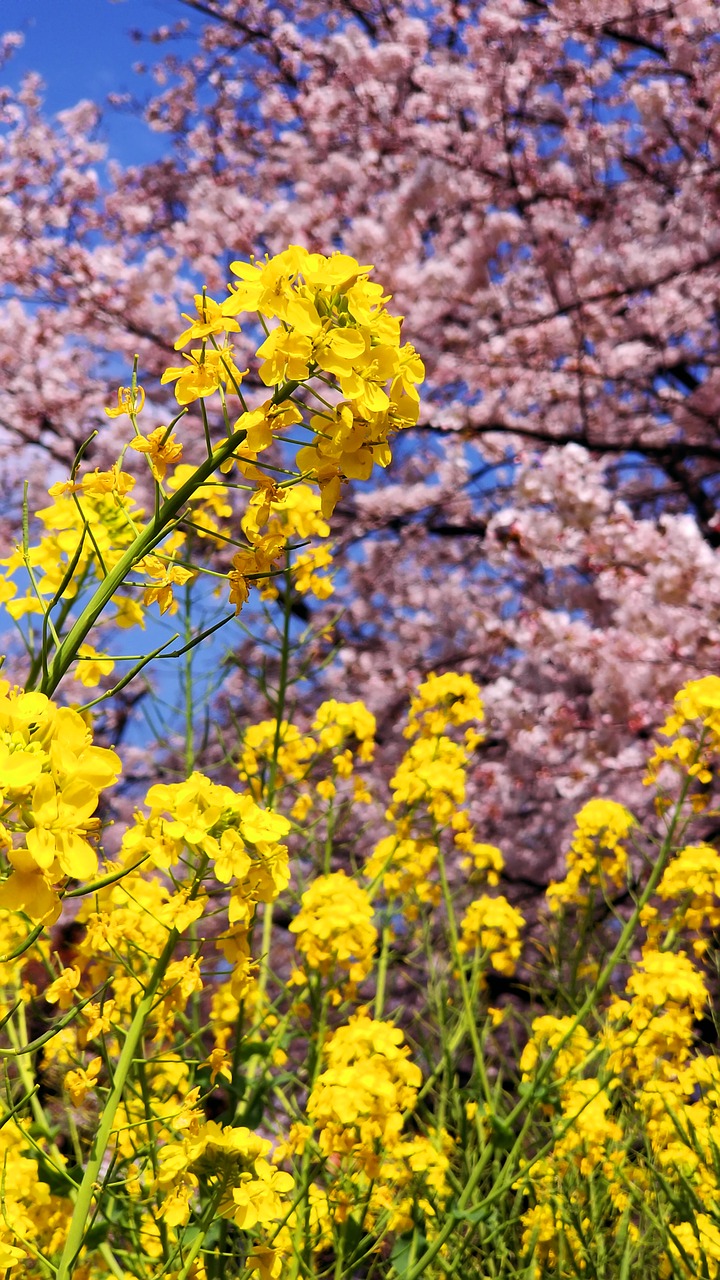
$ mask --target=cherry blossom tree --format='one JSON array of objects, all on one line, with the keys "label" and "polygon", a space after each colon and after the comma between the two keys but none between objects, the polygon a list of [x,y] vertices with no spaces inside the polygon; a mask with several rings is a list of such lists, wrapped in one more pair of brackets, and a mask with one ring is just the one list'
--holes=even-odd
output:
[{"label": "cherry blossom tree", "polygon": [[[337,658],[317,677],[325,692],[368,700],[389,742],[413,681],[428,670],[455,667],[472,672],[485,685],[489,734],[477,757],[475,809],[484,837],[504,845],[511,875],[533,883],[556,865],[572,811],[591,793],[607,793],[643,814],[642,766],[649,739],[681,681],[715,669],[720,655],[719,469],[720,165],[720,16],[714,0],[485,0],[413,2],[296,0],[177,0],[177,21],[142,42],[155,90],[142,108],[149,126],[166,137],[166,154],[154,164],[123,168],[109,160],[96,136],[100,107],[86,102],[50,122],[35,78],[0,100],[0,257],[6,287],[0,313],[0,419],[8,461],[20,440],[65,464],[100,421],[110,386],[137,351],[148,384],[167,366],[179,305],[199,282],[222,295],[231,258],[281,250],[289,242],[344,250],[377,267],[427,364],[428,382],[418,429],[398,441],[396,462],[381,484],[347,490],[335,516],[335,533],[346,567],[333,600],[315,612],[332,623]],[[242,670],[256,658],[251,644],[240,650],[224,696],[241,704],[250,697]],[[88,451],[101,462],[112,443],[105,424]],[[167,422],[168,405],[157,399],[149,411]],[[138,110],[137,102],[116,98],[111,109]]]}]

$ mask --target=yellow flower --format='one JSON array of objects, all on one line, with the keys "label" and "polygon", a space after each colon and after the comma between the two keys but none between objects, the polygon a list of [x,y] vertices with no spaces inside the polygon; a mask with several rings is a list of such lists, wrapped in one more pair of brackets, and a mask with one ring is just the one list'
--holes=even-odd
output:
[{"label": "yellow flower", "polygon": [[340,702],[334,698],[321,703],[312,726],[318,737],[318,745],[321,750],[337,753],[349,738],[358,741],[357,754],[362,761],[369,761],[373,759],[376,722],[374,715],[360,702]]},{"label": "yellow flower", "polygon": [[224,1128],[212,1121],[203,1124],[193,1120],[183,1141],[166,1143],[159,1151],[157,1183],[160,1188],[196,1187],[198,1179],[217,1178],[223,1181],[225,1194],[218,1208],[219,1216],[231,1219],[243,1230],[281,1220],[288,1212],[288,1197],[294,1188],[294,1178],[270,1165],[267,1159],[271,1149],[270,1142],[242,1126]]},{"label": "yellow flower", "polygon": [[319,1147],[325,1155],[351,1153],[372,1176],[378,1169],[377,1144],[390,1147],[399,1139],[403,1125],[403,1112],[412,1109],[422,1078],[419,1068],[409,1060],[409,1049],[404,1045],[402,1032],[388,1023],[372,1019],[360,1012],[345,1025],[333,1032],[324,1048],[325,1067],[314,1085],[307,1103],[307,1113],[319,1133]]},{"label": "yellow flower", "polygon": [[[257,353],[262,361],[258,374],[266,386],[276,385],[287,379],[302,381],[308,379],[313,353],[311,340],[300,333],[287,330],[282,326],[271,331],[268,337],[258,349]],[[254,446],[248,440],[249,448]]]},{"label": "yellow flower", "polygon": [[227,346],[217,349],[194,349],[183,354],[187,364],[166,369],[161,378],[161,386],[176,380],[175,396],[179,404],[186,405],[198,399],[212,394],[222,385],[227,385],[230,391],[237,389],[248,370],[241,371],[234,362],[234,354],[231,347]]},{"label": "yellow flower", "polygon": [[438,852],[437,844],[429,840],[417,840],[410,837],[401,838],[396,833],[382,838],[376,845],[364,868],[364,876],[371,881],[382,875],[383,889],[389,899],[402,899],[407,918],[414,918],[418,915],[414,903],[437,905],[440,899],[440,887],[431,878],[437,864]]},{"label": "yellow flower", "polygon": [[128,629],[136,625],[145,628],[145,618],[141,605],[130,597],[122,595],[114,595],[113,599],[117,612],[113,618],[115,625],[123,629]]},{"label": "yellow flower", "polygon": [[[93,817],[99,796],[94,786],[78,778],[66,781],[59,786],[49,774],[42,774],[35,785],[30,810],[30,825],[25,835],[27,850],[36,868],[56,878],[63,874],[83,880],[96,872],[97,866],[97,853],[85,836],[96,829],[99,821]],[[9,855],[14,864],[21,851]],[[19,870],[30,869],[18,865]]]},{"label": "yellow flower", "polygon": [[635,966],[626,986],[628,999],[614,999],[608,1011],[609,1024],[605,1037],[609,1050],[608,1064],[616,1074],[627,1073],[631,1079],[646,1086],[654,1080],[661,1081],[664,1088],[678,1077],[678,1073],[691,1056],[695,1021],[702,1017],[707,1005],[708,993],[704,978],[683,952],[660,951],[648,946]]},{"label": "yellow flower", "polygon": [[465,750],[446,736],[435,738],[419,738],[411,743],[391,781],[394,806],[404,805],[410,808],[423,804],[439,825],[449,824],[453,815],[465,801],[467,756]]},{"label": "yellow flower", "polygon": [[51,983],[44,992],[44,999],[49,1003],[57,1003],[62,1011],[67,1009],[73,1002],[81,977],[80,969],[76,966],[72,966],[63,970],[62,974]]},{"label": "yellow flower", "polygon": [[[645,783],[654,783],[663,762],[673,763],[683,771],[697,778],[703,784],[712,780],[712,758],[720,748],[720,677],[712,675],[686,683],[675,696],[673,713],[667,719],[660,733],[672,741],[666,746],[658,745],[649,762]],[[688,726],[689,734],[682,731]]]},{"label": "yellow flower", "polygon": [[446,672],[441,674],[431,673],[418,687],[417,694],[412,697],[408,717],[408,726],[403,730],[405,737],[412,738],[418,735],[428,737],[441,735],[449,725],[460,726],[470,723],[481,723],[484,718],[484,710],[479,689],[470,675],[454,672]]},{"label": "yellow flower", "polygon": [[138,436],[131,440],[130,447],[134,450],[148,456],[153,476],[160,482],[164,479],[168,465],[177,462],[182,456],[183,446],[167,428],[160,427],[150,433],[148,437]]},{"label": "yellow flower", "polygon": [[708,1001],[708,992],[704,978],[684,953],[676,953],[646,950],[627,982],[627,991],[632,996],[635,1009],[642,1007],[648,1011],[665,1007],[670,1003],[689,1007],[696,1019],[702,1017]]},{"label": "yellow flower", "polygon": [[75,678],[87,688],[93,688],[97,686],[103,677],[111,673],[115,665],[113,660],[101,655],[88,643],[80,644],[77,652],[78,662],[74,672]]},{"label": "yellow flower", "polygon": [[171,561],[162,559],[158,556],[151,554],[139,561],[135,567],[136,571],[147,575],[155,581],[144,589],[143,602],[147,606],[157,601],[161,615],[169,611],[174,613],[177,608],[173,592],[173,585],[183,585],[190,581],[195,575],[193,571]]},{"label": "yellow flower", "polygon": [[347,978],[347,983],[341,991],[331,991],[331,1000],[337,1004],[342,995],[351,996],[357,984],[363,981],[371,970],[377,939],[377,930],[372,922],[373,909],[367,893],[342,871],[316,879],[302,895],[300,912],[289,925],[290,931],[297,935],[297,948],[304,957],[307,967],[337,981]]},{"label": "yellow flower", "polygon": [[560,911],[564,903],[570,902],[583,905],[589,902],[595,889],[616,889],[625,885],[628,868],[628,857],[624,842],[635,824],[635,818],[621,805],[606,798],[596,798],[587,802],[576,816],[576,826],[567,860],[567,872],[564,880],[550,885],[547,891],[548,904],[554,912]]},{"label": "yellow flower", "polygon": [[[700,934],[703,929],[720,930],[720,855],[716,849],[706,843],[681,849],[667,866],[657,890],[658,898],[675,903],[671,921],[674,931],[682,929]],[[699,936],[692,944],[696,954],[701,953],[707,940]],[[653,924],[653,937],[657,931],[657,925]]]},{"label": "yellow flower", "polygon": [[189,1182],[172,1188],[163,1198],[159,1214],[168,1227],[172,1228],[186,1225],[189,1220],[191,1212],[190,1201],[195,1192],[195,1186]]},{"label": "yellow flower", "polygon": [[84,495],[95,497],[100,497],[107,494],[117,495],[122,499],[131,491],[135,484],[134,478],[121,472],[117,463],[112,469],[104,471],[97,469],[84,475],[81,480],[81,487]]},{"label": "yellow flower", "polygon": [[36,870],[22,870],[16,867],[7,880],[0,882],[0,908],[12,912],[22,912],[35,922],[47,925],[53,924],[61,914],[62,906],[60,899],[51,886],[46,877]]},{"label": "yellow flower", "polygon": [[183,318],[190,322],[189,326],[179,337],[174,345],[176,350],[180,350],[190,339],[205,339],[209,336],[225,332],[240,332],[240,326],[232,315],[227,303],[219,304],[204,292],[193,296],[197,312],[195,317],[183,314]]},{"label": "yellow flower", "polygon": [[0,1268],[7,1269],[13,1268],[25,1259],[28,1255],[25,1249],[11,1243],[7,1240],[0,1237]]},{"label": "yellow flower", "polygon": [[[674,1262],[679,1269],[690,1277],[706,1273],[711,1276],[717,1277],[720,1271],[720,1228],[708,1214],[701,1212],[694,1215],[692,1222],[682,1222],[670,1228],[669,1243]],[[695,1265],[692,1272],[687,1269],[686,1257],[690,1259]]]},{"label": "yellow flower", "polygon": [[281,535],[269,535],[259,540],[253,548],[236,552],[232,560],[233,569],[228,575],[230,587],[230,602],[234,604],[238,613],[249,596],[250,584],[252,580],[263,577],[273,572],[279,563],[279,559],[285,547],[285,542]]},{"label": "yellow flower", "polygon": [[80,1106],[90,1092],[94,1089],[103,1064],[102,1058],[98,1056],[93,1058],[86,1069],[71,1070],[66,1073],[63,1084],[74,1106]]},{"label": "yellow flower", "polygon": [[124,387],[120,386],[117,393],[117,406],[110,408],[105,408],[105,413],[112,418],[140,413],[145,403],[145,392],[141,386],[131,387]]},{"label": "yellow flower", "polygon": [[459,825],[461,819],[466,819],[467,815],[463,812],[453,817],[452,824],[455,829],[454,844],[465,854],[460,864],[462,870],[469,873],[471,883],[481,878],[491,885],[496,885],[499,881],[499,877],[505,865],[502,851],[496,846],[476,841],[468,819],[467,827]]},{"label": "yellow flower", "polygon": [[[307,316],[307,300],[295,290],[295,285],[301,272],[316,270],[312,282],[320,289],[327,279],[338,280],[338,267],[332,266],[333,258],[327,259],[320,255],[311,255],[301,246],[291,245],[288,249],[263,262],[234,262],[229,265],[231,270],[242,282],[232,290],[227,305],[228,313],[237,314],[246,311],[257,311],[271,318],[278,318],[292,324],[299,318]],[[350,259],[352,266],[357,270],[359,265]],[[344,259],[346,255],[336,255]]]},{"label": "yellow flower", "polygon": [[484,895],[471,903],[462,921],[459,948],[463,954],[476,949],[488,953],[491,965],[499,972],[506,975],[513,975],[522,950],[521,932],[525,924],[522,914],[503,897],[494,898]]},{"label": "yellow flower", "polygon": [[211,1071],[211,1084],[214,1085],[216,1080],[219,1075],[230,1081],[232,1080],[232,1060],[229,1054],[223,1048],[217,1047],[211,1051],[208,1057],[200,1066],[209,1066]]},{"label": "yellow flower", "polygon": [[221,1206],[219,1211],[222,1216],[230,1217],[241,1230],[249,1230],[258,1225],[263,1226],[283,1218],[288,1212],[287,1196],[294,1190],[294,1180],[290,1174],[274,1168],[264,1159],[257,1159],[254,1166],[255,1177],[245,1175],[239,1185],[232,1188],[231,1194],[233,1205],[232,1209]]},{"label": "yellow flower", "polygon": [[[572,1026],[574,1019],[568,1016],[558,1017],[551,1015],[543,1015],[533,1020],[530,1038],[522,1052],[519,1065],[525,1081],[531,1081],[539,1060],[549,1052],[557,1051],[552,1070],[552,1076],[566,1091],[572,1082],[570,1077],[581,1070],[592,1052],[593,1044],[585,1028],[581,1026]],[[562,1048],[557,1049],[562,1041]]]},{"label": "yellow flower", "polygon": [[255,1244],[252,1253],[246,1258],[246,1265],[251,1272],[258,1273],[260,1280],[281,1280],[283,1264],[283,1256],[279,1250],[260,1244]]}]

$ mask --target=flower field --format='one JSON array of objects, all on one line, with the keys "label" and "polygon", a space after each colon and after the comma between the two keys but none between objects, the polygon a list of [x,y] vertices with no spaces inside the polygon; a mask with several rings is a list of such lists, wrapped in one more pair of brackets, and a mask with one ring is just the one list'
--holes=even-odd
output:
[{"label": "flower field", "polygon": [[[343,559],[330,540],[330,519],[347,486],[390,464],[395,436],[417,421],[423,366],[370,267],[340,252],[326,256],[293,246],[272,258],[236,262],[226,298],[197,294],[163,381],[174,385],[178,414],[145,435],[142,416],[154,393],[133,375],[106,413],[125,441],[112,468],[90,470],[80,449],[68,478],[50,486],[48,505],[24,513],[22,538],[3,563],[0,589],[11,679],[0,682],[0,978],[0,1157],[0,1275],[63,1280],[270,1280],[447,1277],[463,1280],[720,1276],[720,1062],[716,1021],[720,874],[713,786],[720,744],[720,676],[705,675],[682,686],[647,756],[644,781],[653,798],[652,819],[642,825],[624,805],[602,794],[579,806],[562,876],[526,902],[504,881],[505,851],[485,841],[469,812],[485,745],[483,691],[468,673],[437,670],[400,693],[406,718],[398,741],[379,743],[375,715],[352,694],[297,711],[292,663],[318,641],[300,608],[303,598],[329,599]],[[265,719],[218,723],[214,754],[200,738],[190,659],[260,616],[275,657]],[[115,701],[166,662],[186,663],[184,717],[174,750],[158,752],[149,786],[129,780],[102,718]],[[241,327],[258,335],[257,370],[267,398],[248,403],[232,340]],[[183,620],[171,642],[153,645],[152,619]],[[225,608],[221,621],[203,626],[200,605],[209,592]],[[384,789],[370,767],[379,748],[393,756]]]}]

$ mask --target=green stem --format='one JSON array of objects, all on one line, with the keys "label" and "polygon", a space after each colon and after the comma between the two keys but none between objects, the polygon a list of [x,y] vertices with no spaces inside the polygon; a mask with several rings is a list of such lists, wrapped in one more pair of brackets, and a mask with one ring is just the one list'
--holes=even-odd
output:
[{"label": "green stem", "polygon": [[[689,774],[685,780],[666,836],[645,887],[614,948],[596,982],[570,1024],[559,1038],[552,1051],[540,1066],[533,1082],[535,1089],[542,1083],[554,1067],[555,1061],[574,1032],[595,1006],[609,985],[618,963],[622,961],[634,937],[643,909],[653,894],[664,872],[668,859],[674,848],[674,837],[692,780]],[[534,1099],[534,1090],[518,1102],[506,1119],[508,1127]],[[702,746],[702,738],[697,754],[699,755]]]},{"label": "green stem", "polygon": [[181,1270],[176,1275],[176,1280],[186,1280],[193,1266],[194,1262],[204,1243],[207,1235],[216,1218],[217,1209],[221,1202],[225,1193],[227,1184],[224,1180],[210,1202],[200,1224],[197,1234],[193,1240]]},{"label": "green stem", "polygon": [[456,919],[442,851],[438,851],[438,866],[444,903],[446,910],[452,959],[457,972],[461,990],[465,1019],[473,1050],[477,1070],[483,1095],[491,1114],[493,1109],[493,1098],[485,1066],[483,1049],[478,1032],[477,1021],[477,1013],[474,1007],[465,971],[464,958],[460,951]]},{"label": "green stem", "polygon": [[[162,536],[197,490],[235,451],[244,441],[246,434],[244,429],[236,432],[220,444],[183,485],[165,501],[149,524],[137,537],[113,569],[99,585],[85,608],[61,644],[40,686],[42,692],[51,697],[74,660],[78,650],[107,605],[135,564],[144,557]],[[291,380],[276,389],[271,402],[276,405],[291,396],[299,384]]]},{"label": "green stem", "polygon": [[[413,1280],[422,1275],[437,1255],[447,1239],[457,1227],[458,1223],[454,1215],[448,1213],[445,1223],[433,1241],[413,1266],[404,1271],[403,1280]],[[457,1209],[461,1211],[466,1208],[478,1183],[491,1154],[492,1148],[489,1143],[485,1150],[473,1169],[457,1202]]]},{"label": "green stem", "polygon": [[[308,1258],[310,1242],[310,1210],[309,1197],[306,1191],[302,1201],[302,1210],[298,1212],[293,1233],[293,1256],[287,1280],[299,1280],[301,1272],[310,1273]],[[311,1059],[309,1065],[307,1088],[309,1097],[320,1073],[327,1021],[329,998],[325,992],[321,996],[317,1019],[313,1018],[313,1026],[310,1037],[311,1049]],[[302,1153],[300,1176],[301,1185],[309,1190],[311,1180],[311,1166],[313,1157],[309,1140]]]},{"label": "green stem", "polygon": [[[282,722],[285,709],[287,694],[289,665],[292,587],[290,564],[288,555],[285,570],[285,589],[282,640],[277,695],[275,706],[275,729],[272,759],[270,765],[266,802],[268,809],[273,809],[276,791],[279,750],[282,744]],[[274,905],[271,900],[264,905],[261,947],[257,987],[259,999],[259,1007],[261,1011],[269,980]]]},{"label": "green stem", "polygon": [[266,802],[269,809],[273,807],[276,789],[279,751],[282,744],[282,722],[285,711],[288,684],[292,593],[292,580],[289,554],[287,555],[285,570],[285,590],[283,604],[283,627],[281,641],[280,666],[278,676],[277,697],[275,701],[275,728],[272,759],[270,765]]},{"label": "green stem", "polygon": [[[38,1128],[48,1144],[47,1149],[56,1169],[61,1176],[65,1174],[70,1184],[72,1180],[67,1173],[66,1161],[52,1137],[52,1129],[35,1091],[32,1074],[25,1064],[25,1057],[19,1053],[17,1060],[18,1074],[22,1085],[29,1093],[30,1106]],[[18,1050],[21,1044],[27,1044],[27,1028],[25,1014],[25,1006],[21,1005],[18,1011],[19,1037],[10,1019],[7,1025],[11,1043]],[[122,1280],[124,1273],[106,1241],[99,1245],[99,1251],[112,1274]],[[71,1200],[75,1199],[75,1187],[68,1187],[68,1195]]]},{"label": "green stem", "polygon": [[261,945],[261,954],[259,958],[259,968],[257,989],[259,996],[259,1012],[262,1017],[263,1000],[267,989],[270,970],[270,962],[273,922],[273,901],[264,903]]},{"label": "green stem", "polygon": [[82,1247],[87,1222],[93,1198],[101,1187],[98,1180],[110,1139],[115,1118],[135,1056],[136,1051],[155,1001],[156,995],[174,951],[179,935],[176,930],[172,930],[156,963],[144,995],[137,1008],[128,1032],[115,1070],[113,1086],[103,1109],[102,1118],[94,1140],[91,1152],[77,1196],[68,1234],[57,1271],[56,1280],[69,1280]]},{"label": "green stem", "polygon": [[184,630],[185,634],[184,677],[185,713],[185,761],[186,777],[190,778],[195,766],[194,724],[193,681],[193,651],[189,644],[192,637],[192,610],[191,587],[189,583],[185,585],[184,606]]},{"label": "green stem", "polygon": [[389,957],[391,930],[389,922],[385,918],[382,928],[382,936],[380,956],[378,963],[374,1009],[374,1019],[381,1019],[383,1015],[386,987],[386,982]]},{"label": "green stem", "polygon": [[111,572],[100,584],[78,619],[58,649],[41,686],[41,692],[52,695],[73,661],[79,648],[107,605],[136,563],[146,554],[162,532],[176,517],[197,489],[243,441],[246,432],[236,432],[227,442],[222,444],[162,506],[156,516],[136,538]]},{"label": "green stem", "polygon": [[[692,779],[687,775],[668,831],[644,890],[615,947],[599,976],[595,986],[538,1071],[533,1082],[534,1089],[519,1101],[504,1121],[504,1127],[510,1130],[513,1123],[534,1102],[538,1087],[551,1071],[560,1052],[577,1027],[592,1009],[609,984],[618,962],[622,960],[637,928],[642,910],[654,892],[663,874],[668,858],[673,850],[674,838]],[[449,1214],[446,1222],[412,1269],[405,1270],[403,1280],[417,1280],[433,1261],[457,1225],[456,1218]],[[494,1147],[489,1143],[472,1171],[458,1201],[458,1210],[466,1209]],[[495,1188],[482,1203],[494,1198]],[[698,748],[698,757],[702,749],[702,738]],[[502,1173],[498,1181],[502,1181]]]},{"label": "green stem", "polygon": [[[12,1019],[7,1020],[6,1027],[11,1044],[18,1053],[16,1064],[19,1078],[22,1086],[29,1098],[30,1106],[35,1122],[42,1136],[48,1142],[48,1150],[58,1172],[62,1175],[66,1173],[66,1161],[52,1137],[52,1127],[46,1116],[44,1109],[37,1095],[33,1074],[26,1063],[25,1056],[19,1052],[21,1045],[26,1045],[28,1041],[27,1027],[25,1015],[25,1007],[22,1003],[17,1010],[19,1034],[16,1030]],[[69,1183],[73,1180],[67,1174]]]}]

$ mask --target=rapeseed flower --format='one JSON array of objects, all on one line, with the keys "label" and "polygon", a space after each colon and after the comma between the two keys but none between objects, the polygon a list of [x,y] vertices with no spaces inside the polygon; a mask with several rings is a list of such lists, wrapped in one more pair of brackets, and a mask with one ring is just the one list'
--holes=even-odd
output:
[{"label": "rapeseed flower", "polygon": [[377,931],[373,923],[373,909],[366,891],[342,871],[317,878],[302,895],[300,912],[289,925],[290,931],[296,935],[296,945],[308,969],[332,980],[336,984],[330,991],[332,1003],[338,1003],[341,998],[352,998],[357,987],[371,972],[377,939]]}]

